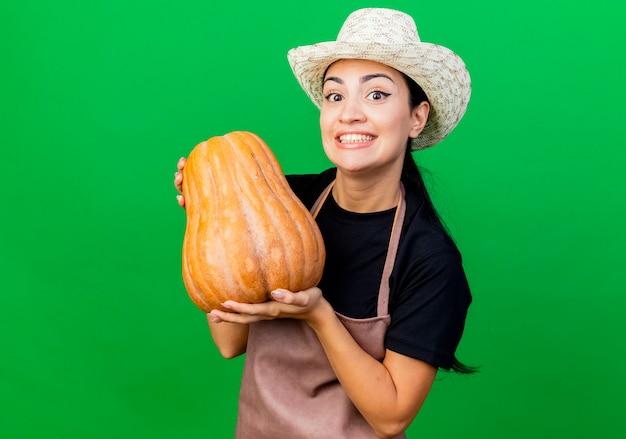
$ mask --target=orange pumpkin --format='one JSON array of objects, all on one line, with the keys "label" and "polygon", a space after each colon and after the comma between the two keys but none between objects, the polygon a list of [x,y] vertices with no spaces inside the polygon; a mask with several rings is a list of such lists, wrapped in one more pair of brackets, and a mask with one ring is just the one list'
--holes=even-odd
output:
[{"label": "orange pumpkin", "polygon": [[184,285],[192,301],[204,312],[222,308],[220,304],[229,299],[245,303],[259,303],[267,300],[274,289],[283,288],[293,291],[299,291],[316,286],[321,278],[325,257],[323,240],[314,218],[292,191],[276,158],[262,139],[250,132],[232,132],[222,136],[214,137],[197,145],[188,156],[183,172],[183,190],[187,219],[182,252]]}]

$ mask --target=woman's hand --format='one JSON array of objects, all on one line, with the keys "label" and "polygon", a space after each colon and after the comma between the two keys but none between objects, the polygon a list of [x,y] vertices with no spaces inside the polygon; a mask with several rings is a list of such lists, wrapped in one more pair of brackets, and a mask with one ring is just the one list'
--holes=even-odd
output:
[{"label": "woman's hand", "polygon": [[184,198],[182,194],[182,188],[183,176],[182,172],[184,167],[186,163],[186,158],[183,157],[178,160],[177,167],[178,171],[175,174],[174,180],[174,184],[176,188],[179,193],[176,197],[179,205],[184,208],[185,204]]},{"label": "woman's hand", "polygon": [[241,303],[229,300],[221,305],[230,311],[213,310],[207,315],[212,323],[226,322],[247,324],[263,320],[270,320],[280,318],[290,318],[311,321],[319,317],[324,310],[333,310],[323,297],[320,289],[315,287],[299,292],[293,292],[283,289],[277,289],[271,293],[272,300],[256,304]]}]

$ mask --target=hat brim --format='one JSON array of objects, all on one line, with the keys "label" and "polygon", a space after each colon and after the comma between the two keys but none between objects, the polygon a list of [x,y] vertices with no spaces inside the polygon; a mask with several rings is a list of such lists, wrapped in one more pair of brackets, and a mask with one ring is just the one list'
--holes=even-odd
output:
[{"label": "hat brim", "polygon": [[430,102],[431,108],[428,121],[422,132],[417,138],[412,140],[412,150],[424,149],[442,141],[458,123],[466,111],[471,92],[471,81],[466,66],[460,57],[445,47],[429,43],[422,43],[411,45],[395,45],[371,43],[341,42],[324,42],[312,45],[298,47],[288,51],[288,59],[293,72],[304,91],[318,108],[322,107],[323,97],[322,90],[324,73],[331,64],[341,59],[360,59],[378,62],[389,66],[405,74],[416,82],[425,92]]}]

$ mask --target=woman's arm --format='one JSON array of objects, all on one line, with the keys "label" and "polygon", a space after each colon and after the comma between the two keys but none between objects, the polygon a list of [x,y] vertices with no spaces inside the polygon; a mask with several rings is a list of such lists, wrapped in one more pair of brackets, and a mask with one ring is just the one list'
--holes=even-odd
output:
[{"label": "woman's arm", "polygon": [[394,437],[406,429],[414,419],[426,399],[436,375],[437,368],[425,362],[388,350],[382,363],[373,358],[360,347],[341,323],[328,304],[326,310],[320,311],[316,317],[308,322],[319,338],[334,371],[347,394],[360,412],[380,437]]},{"label": "woman's arm", "polygon": [[429,392],[437,372],[437,368],[429,364],[388,350],[382,363],[373,358],[359,346],[339,320],[329,303],[323,298],[318,287],[297,293],[281,290],[272,293],[274,300],[260,304],[244,304],[228,301],[223,305],[233,312],[213,311],[209,314],[219,326],[227,322],[244,324],[262,320],[287,317],[305,320],[317,334],[333,369],[344,389],[357,408],[380,437],[392,437],[404,431],[413,420],[424,402]]},{"label": "woman's arm", "polygon": [[249,326],[246,324],[223,322],[214,322],[209,312],[207,318],[212,338],[221,355],[225,358],[231,359],[245,353],[247,345],[248,332]]}]

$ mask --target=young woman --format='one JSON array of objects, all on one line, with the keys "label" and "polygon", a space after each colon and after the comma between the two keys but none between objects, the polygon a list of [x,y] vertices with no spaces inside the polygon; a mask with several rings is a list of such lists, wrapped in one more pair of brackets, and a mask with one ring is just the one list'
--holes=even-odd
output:
[{"label": "young woman", "polygon": [[[247,353],[240,395],[237,438],[349,438],[402,437],[422,406],[439,369],[471,372],[454,358],[462,333],[471,297],[458,250],[446,232],[433,207],[411,152],[436,144],[449,134],[465,112],[470,94],[470,78],[461,59],[445,47],[420,42],[413,19],[402,12],[386,9],[361,9],[350,14],[335,41],[292,49],[287,56],[298,81],[320,110],[320,124],[324,151],[335,167],[317,175],[288,176],[291,187],[316,218],[324,239],[327,255],[323,278],[317,287],[304,291],[273,290],[271,301],[259,304],[224,302],[229,312],[214,310],[207,315],[213,340],[225,358]],[[184,158],[179,161],[174,185],[181,191]]]}]

